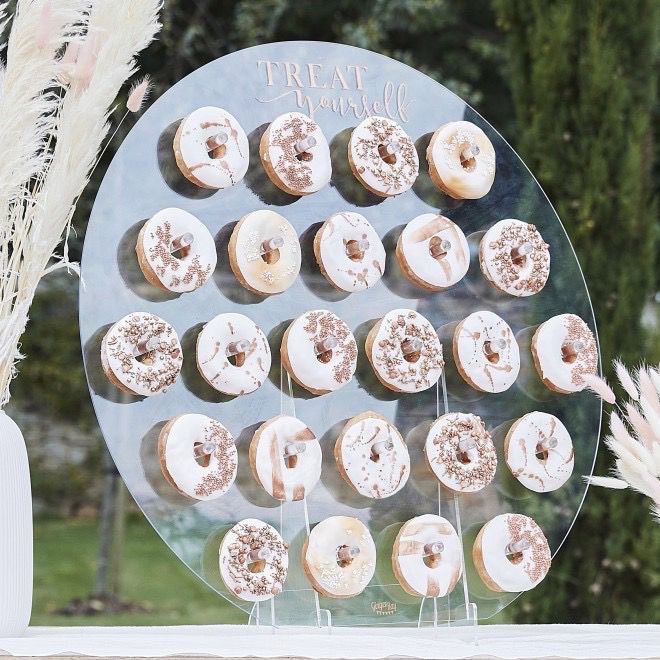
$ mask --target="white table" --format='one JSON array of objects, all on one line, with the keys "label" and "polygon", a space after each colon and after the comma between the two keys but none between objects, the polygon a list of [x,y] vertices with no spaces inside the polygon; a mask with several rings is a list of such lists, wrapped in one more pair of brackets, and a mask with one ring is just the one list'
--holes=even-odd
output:
[{"label": "white table", "polygon": [[334,629],[331,633],[303,628],[281,628],[274,631],[267,627],[213,626],[137,627],[31,627],[24,637],[0,638],[0,654],[19,656],[80,655],[98,657],[117,657],[210,656],[228,658],[260,657],[277,658],[382,658],[392,656],[426,658],[572,658],[586,659],[660,658],[660,625],[628,626],[598,625],[506,625],[480,626],[476,632],[469,628],[407,629]]}]

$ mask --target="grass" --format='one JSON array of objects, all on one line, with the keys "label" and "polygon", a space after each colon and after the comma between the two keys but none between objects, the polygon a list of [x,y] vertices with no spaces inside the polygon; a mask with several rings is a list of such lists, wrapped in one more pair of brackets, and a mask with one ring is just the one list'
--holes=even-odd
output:
[{"label": "grass", "polygon": [[64,606],[75,598],[86,598],[93,589],[97,543],[97,526],[94,520],[35,520],[34,541],[34,600],[31,624],[55,626],[82,625],[153,625],[245,623],[246,616],[206,586],[175,557],[143,517],[132,518],[127,522],[121,580],[121,599],[140,603],[151,610],[147,613],[125,613],[114,615],[101,614],[91,617],[55,615],[54,611]]}]

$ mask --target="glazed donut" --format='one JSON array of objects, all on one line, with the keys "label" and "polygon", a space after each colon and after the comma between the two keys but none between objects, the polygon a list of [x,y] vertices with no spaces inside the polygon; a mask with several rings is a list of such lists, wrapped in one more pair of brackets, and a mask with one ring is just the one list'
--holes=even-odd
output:
[{"label": "glazed donut", "polygon": [[354,417],[347,422],[336,441],[334,455],[341,476],[360,494],[366,497],[377,499],[385,498],[395,494],[406,484],[410,473],[410,458],[407,446],[397,429],[387,419],[375,412],[369,411]]},{"label": "glazed donut", "polygon": [[497,288],[509,294],[520,297],[530,296],[542,290],[548,280],[550,269],[550,255],[549,248],[534,225],[515,219],[506,219],[498,222],[485,232],[480,244],[480,267],[485,278]]},{"label": "glazed donut", "polygon": [[349,598],[360,594],[365,588],[374,575],[376,563],[376,547],[367,527],[358,519],[345,516],[332,516],[321,521],[312,529],[304,544],[302,555],[304,571],[316,591],[325,596],[333,598]]},{"label": "glazed donut", "polygon": [[283,337],[281,345],[281,354],[282,366],[297,384],[314,394],[322,394],[339,389],[349,382],[355,372],[357,364],[357,346],[354,336],[345,322],[328,310],[314,310],[302,314],[289,325]]},{"label": "glazed donut", "polygon": [[478,199],[484,196],[490,191],[495,177],[496,157],[492,143],[481,129],[472,123],[464,121],[446,123],[435,131],[427,149],[427,157],[430,178],[438,188],[454,199]]},{"label": "glazed donut", "polygon": [[174,151],[177,165],[187,179],[199,187],[216,190],[230,187],[241,181],[247,171],[249,162],[249,146],[246,134],[234,116],[222,108],[207,106],[194,111],[181,121],[174,139]]},{"label": "glazed donut", "polygon": [[473,560],[480,577],[489,589],[499,592],[515,592],[528,591],[540,583],[549,571],[551,564],[551,554],[547,539],[540,528],[534,520],[522,514],[507,513],[495,517],[485,524],[478,534],[473,547]]},{"label": "glazed donut", "polygon": [[574,465],[574,449],[570,434],[560,420],[552,414],[535,411],[525,415],[514,423],[507,434],[504,443],[504,453],[506,462],[514,477],[530,490],[537,492],[550,492],[558,489],[571,477]]},{"label": "glazed donut", "polygon": [[433,598],[445,596],[452,591],[463,573],[462,560],[462,546],[461,541],[454,527],[443,517],[431,514],[426,514],[414,518],[404,523],[395,540],[392,553],[392,563],[394,574],[404,590],[410,595]]},{"label": "glazed donut", "polygon": [[178,293],[190,292],[204,285],[215,269],[217,259],[214,239],[206,227],[192,214],[177,208],[167,208],[158,212],[145,223],[140,231],[136,245],[138,263],[147,281],[156,287]]},{"label": "glazed donut", "polygon": [[480,417],[472,414],[456,413],[448,413],[438,418],[431,427],[426,439],[424,451],[429,466],[439,481],[447,488],[455,492],[464,493],[477,492],[489,484],[495,476],[497,465],[497,456],[494,444]]},{"label": "glazed donut", "polygon": [[268,341],[262,330],[250,319],[242,314],[232,313],[225,313],[218,315],[205,324],[197,339],[196,355],[197,365],[201,375],[211,387],[223,393],[234,396],[249,393],[259,388],[267,377],[271,366],[271,353]]},{"label": "glazed donut", "polygon": [[253,518],[247,518],[235,524],[225,535],[219,548],[219,562],[220,574],[227,588],[241,600],[253,602],[265,601],[282,592],[288,569],[288,546],[277,531],[269,524]]},{"label": "glazed donut", "polygon": [[110,382],[123,391],[145,397],[165,392],[174,384],[180,372],[183,360],[181,346],[176,332],[172,326],[158,316],[144,312],[133,312],[116,322],[106,333],[101,343],[101,360],[103,369]]},{"label": "glazed donut", "polygon": [[531,351],[536,369],[541,379],[550,390],[566,394],[579,391],[585,388],[584,374],[596,374],[598,366],[598,349],[594,335],[584,321],[574,314],[561,314],[551,318],[540,325],[532,338]]},{"label": "glazed donut", "polygon": [[429,291],[441,291],[455,284],[463,278],[468,271],[470,260],[470,252],[467,240],[461,229],[448,218],[432,213],[427,213],[416,217],[405,226],[397,242],[396,255],[403,273],[411,281]]},{"label": "glazed donut", "polygon": [[280,501],[301,501],[314,487],[320,478],[322,461],[322,453],[320,445],[313,431],[303,421],[291,416],[279,415],[263,423],[254,434],[250,445],[249,458],[253,473],[256,479],[271,496]]},{"label": "glazed donut", "polygon": [[234,229],[231,235],[228,248],[231,269],[243,287],[255,293],[265,295],[280,293],[290,287],[298,276],[301,264],[300,244],[295,229],[282,215],[269,210],[258,210],[243,216]]},{"label": "glazed donut", "polygon": [[290,112],[281,115],[274,119],[262,136],[260,143],[260,155],[263,166],[271,181],[280,189],[292,195],[301,196],[316,192],[325,186],[330,181],[332,169],[328,143],[319,125],[309,117],[298,112]]},{"label": "glazed donut", "polygon": [[411,393],[425,390],[435,385],[441,375],[444,364],[442,346],[435,330],[428,320],[414,310],[406,309],[396,309],[387,313],[369,332],[365,344],[367,355],[376,375],[384,386],[394,391]]},{"label": "glazed donut", "polygon": [[471,314],[457,325],[453,339],[453,353],[457,370],[468,384],[475,389],[483,392],[498,393],[507,390],[516,381],[520,367],[520,357],[518,344],[508,324],[494,313],[487,311],[479,311]]},{"label": "glazed donut", "polygon": [[334,214],[327,219],[315,235],[314,244],[314,253],[321,272],[331,285],[342,291],[351,292],[360,291],[371,287],[382,277],[385,266],[386,252],[378,235],[370,223],[360,214],[346,211]]},{"label": "glazed donut", "polygon": [[208,500],[215,499],[225,494],[234,482],[237,471],[237,452],[232,435],[220,422],[200,414],[184,414],[172,418],[163,428],[159,436],[158,448],[161,469],[166,480],[180,493],[197,500]]},{"label": "glazed donut", "polygon": [[398,123],[388,118],[377,116],[371,116],[363,120],[352,132],[348,147],[349,162],[354,175],[367,190],[381,197],[387,197],[400,194],[408,190],[413,184],[418,174],[419,165],[417,152],[414,143]]}]

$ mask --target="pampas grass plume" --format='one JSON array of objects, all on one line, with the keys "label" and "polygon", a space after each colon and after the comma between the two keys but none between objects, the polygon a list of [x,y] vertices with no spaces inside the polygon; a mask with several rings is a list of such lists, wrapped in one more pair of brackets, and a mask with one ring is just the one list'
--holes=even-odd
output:
[{"label": "pampas grass plume", "polygon": [[635,384],[629,372],[620,360],[616,359],[613,363],[618,379],[621,385],[625,390],[629,397],[634,401],[639,401],[639,393]]},{"label": "pampas grass plume", "polygon": [[133,85],[129,94],[126,105],[128,111],[135,113],[139,112],[148,98],[151,91],[152,85],[151,81],[148,75]]},{"label": "pampas grass plume", "polygon": [[614,404],[616,400],[614,393],[606,382],[605,380],[594,374],[584,374],[583,378],[588,388],[609,404]]}]

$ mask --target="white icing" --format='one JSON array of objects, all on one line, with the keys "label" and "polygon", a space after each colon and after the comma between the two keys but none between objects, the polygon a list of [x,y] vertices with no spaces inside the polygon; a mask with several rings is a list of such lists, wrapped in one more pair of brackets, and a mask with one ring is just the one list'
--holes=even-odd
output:
[{"label": "white icing", "polygon": [[[585,386],[583,374],[596,374],[598,363],[598,351],[594,335],[584,321],[579,317],[573,314],[562,314],[551,318],[540,325],[535,334],[532,341],[532,350],[536,366],[540,376],[561,391],[567,393],[581,391]],[[583,349],[578,353],[574,362],[565,362],[562,356],[562,348],[567,342],[583,341],[584,345]]]},{"label": "white icing", "polygon": [[[179,167],[188,171],[189,175],[197,181],[200,186],[212,189],[222,189],[235,185],[243,178],[248,168],[249,160],[249,146],[246,134],[234,116],[222,108],[207,106],[195,110],[181,122],[175,141],[175,150]],[[214,152],[208,150],[207,141],[221,132],[225,132],[228,138],[225,144],[218,151],[222,151],[221,155],[214,157]]]},{"label": "white icing", "polygon": [[[481,419],[477,415],[460,413],[448,413],[438,418],[430,428],[425,444],[425,453],[429,464],[435,475],[441,483],[452,490],[459,492],[477,492],[490,483],[495,476],[497,464],[497,456],[493,442]],[[465,452],[465,445],[474,442],[474,447]]]},{"label": "white icing", "polygon": [[[419,392],[434,386],[441,375],[444,364],[441,344],[437,334],[430,322],[416,311],[408,309],[396,309],[387,313],[369,335],[373,337],[371,350],[368,355],[373,368],[380,380],[390,388],[403,392]],[[405,359],[402,347],[405,341],[421,339],[422,348],[417,361],[409,361]]]},{"label": "white icing", "polygon": [[[357,177],[369,190],[382,196],[393,196],[407,191],[413,184],[418,174],[419,165],[417,152],[414,143],[398,123],[388,118],[376,116],[371,116],[362,121],[352,132],[348,147],[350,160]],[[396,161],[391,164],[383,160],[379,152],[379,146],[397,142],[400,148],[396,155]]]},{"label": "white icing", "polygon": [[[271,364],[271,352],[266,336],[260,328],[249,318],[241,314],[225,313],[216,316],[206,324],[198,336],[197,345],[197,363],[202,376],[212,387],[221,392],[232,395],[239,395],[249,393],[259,388],[268,375]],[[249,342],[248,350],[235,357],[233,365],[227,354],[231,345],[242,340]]]},{"label": "white icing", "polygon": [[[255,602],[268,600],[282,591],[288,569],[288,546],[276,530],[266,523],[249,517],[237,523],[225,534],[219,549],[219,567],[221,576],[228,589],[239,598],[245,601]],[[270,558],[266,560],[261,571],[252,573],[248,568],[248,555],[254,548],[267,548],[270,553]]]},{"label": "white icing", "polygon": [[[493,145],[483,131],[471,122],[457,121],[445,124],[436,130],[427,150],[427,156],[431,178],[451,196],[458,199],[477,199],[486,195],[491,188],[495,175],[496,159]],[[469,160],[467,169],[461,162],[461,154],[472,145],[478,146],[479,152]]]},{"label": "white icing", "polygon": [[[454,336],[453,344],[454,358],[463,376],[472,387],[481,391],[495,393],[503,392],[513,385],[518,375],[520,367],[520,357],[518,344],[508,324],[494,313],[487,311],[478,311],[469,315],[457,326]],[[495,342],[505,340],[505,347],[497,350],[499,358],[495,364],[488,359],[484,350],[485,341]]]},{"label": "white icing", "polygon": [[[314,587],[321,592],[337,598],[347,598],[355,596],[362,592],[374,575],[376,560],[376,547],[367,527],[358,519],[345,516],[332,516],[321,521],[311,530],[303,556],[304,568]],[[337,561],[337,551],[343,546],[359,548],[359,552],[348,565],[341,567]]]},{"label": "white icing", "polygon": [[[301,195],[313,193],[324,187],[330,180],[332,172],[329,146],[320,126],[306,115],[296,112],[289,112],[275,118],[262,138],[261,156],[270,166],[279,184],[290,192]],[[312,137],[316,143],[304,151],[302,158],[295,148],[298,142]]]},{"label": "white icing", "polygon": [[[225,427],[217,421],[200,414],[185,414],[172,419],[164,428],[160,436],[159,446],[165,474],[174,484],[178,490],[192,498],[200,500],[210,500],[222,496],[232,485],[236,477],[238,457],[233,437]],[[207,455],[205,460],[198,461],[195,457],[194,452],[196,444],[212,443],[215,447],[212,453]]]},{"label": "white icing", "polygon": [[[407,224],[398,240],[397,253],[403,259],[402,268],[407,276],[406,270],[412,271],[412,275],[421,285],[431,289],[440,290],[448,288],[462,279],[468,271],[470,260],[470,252],[467,240],[462,230],[448,218],[432,213],[427,213],[416,217]],[[445,255],[437,258],[432,255],[431,246],[440,245],[445,241],[450,243]]]},{"label": "white icing", "polygon": [[[158,212],[145,223],[141,231],[139,240],[147,263],[163,286],[168,290],[179,293],[192,291],[204,285],[215,269],[217,258],[214,238],[204,224],[191,214],[178,208],[167,208]],[[193,235],[193,243],[184,251],[172,253],[172,241],[188,233]]]},{"label": "white icing", "polygon": [[[506,437],[505,446],[506,461],[512,473],[525,487],[536,492],[549,492],[560,488],[571,476],[574,465],[574,449],[570,434],[560,420],[552,414],[536,411],[525,415],[514,423]],[[541,444],[552,439],[557,441],[556,447],[546,447],[547,456],[536,456]]]},{"label": "white icing", "polygon": [[[320,444],[314,434],[304,422],[292,416],[280,415],[267,421],[258,429],[253,438],[250,449],[250,458],[256,477],[264,489],[274,498],[283,501],[300,501],[314,488],[321,474],[322,453]],[[286,456],[287,446],[304,443],[304,450],[296,455],[295,461]]]},{"label": "white icing", "polygon": [[[484,235],[480,244],[480,265],[484,276],[500,289],[512,295],[520,297],[533,295],[543,289],[549,276],[550,268],[550,255],[549,248],[534,225],[515,219],[505,219],[494,224]],[[521,260],[515,261],[511,252],[528,242],[534,250]]]},{"label": "white icing", "polygon": [[[503,591],[508,592],[528,591],[542,581],[550,568],[551,556],[547,540],[542,531],[533,519],[520,514],[501,514],[492,519],[481,529],[481,556],[487,576]],[[507,546],[523,539],[529,543],[529,547],[522,551],[522,560],[515,564],[507,556]]]},{"label": "white icing", "polygon": [[[327,219],[319,230],[315,244],[315,252],[323,273],[332,284],[343,291],[351,292],[360,291],[373,286],[381,277],[385,269],[386,252],[378,235],[370,223],[360,214],[346,211],[334,214]],[[366,250],[358,253],[358,259],[351,258],[347,249],[347,243],[367,240],[369,246]]]},{"label": "white icing", "polygon": [[[133,312],[116,322],[108,331],[102,341],[101,358],[105,370],[110,372],[125,388],[140,396],[149,396],[165,392],[176,380],[181,369],[183,359],[181,347],[176,331],[167,322],[155,315],[144,312]],[[141,362],[137,358],[139,344],[153,338],[158,339],[158,343]]]},{"label": "white icing", "polygon": [[[426,514],[414,518],[403,524],[394,544],[392,558],[395,574],[405,590],[413,595],[432,598],[445,596],[451,592],[462,575],[462,547],[460,539],[454,527],[443,517],[431,514]],[[431,557],[436,560],[431,565],[425,564],[424,556],[432,550],[427,547],[440,541],[444,547],[440,553]]]},{"label": "white icing", "polygon": [[[348,421],[337,441],[335,455],[346,477],[359,493],[367,497],[378,499],[389,497],[399,491],[406,483],[410,473],[410,459],[408,449],[397,429],[385,419],[375,413],[364,413]],[[387,452],[385,445],[391,441],[393,448]]]},{"label": "white icing", "polygon": [[[282,215],[269,210],[258,210],[248,214],[241,219],[233,231],[230,243],[231,266],[252,290],[265,294],[280,293],[292,285],[298,275],[301,264],[300,244],[295,229]],[[283,238],[284,244],[279,250],[279,259],[274,263],[268,263],[262,258],[261,251],[263,242],[278,237]]]},{"label": "white icing", "polygon": [[[357,364],[357,346],[354,336],[345,322],[328,310],[314,310],[304,313],[291,323],[283,340],[283,347],[286,352],[285,369],[290,367],[291,375],[302,386],[315,392],[327,392],[336,390],[348,383],[355,372]],[[332,351],[321,356],[325,362],[317,358],[317,344],[329,337],[334,337],[338,343]]]}]

